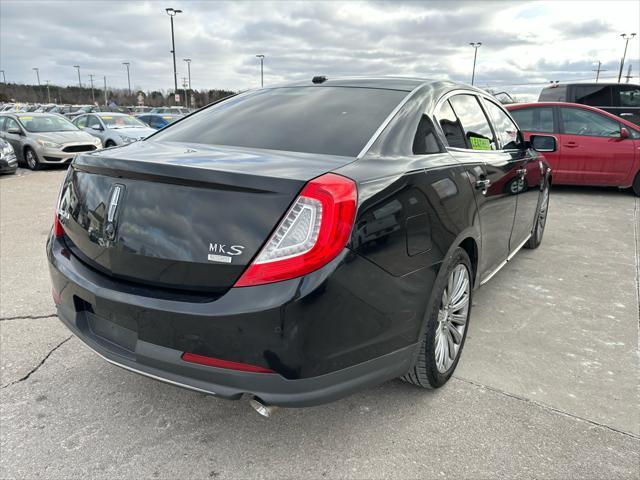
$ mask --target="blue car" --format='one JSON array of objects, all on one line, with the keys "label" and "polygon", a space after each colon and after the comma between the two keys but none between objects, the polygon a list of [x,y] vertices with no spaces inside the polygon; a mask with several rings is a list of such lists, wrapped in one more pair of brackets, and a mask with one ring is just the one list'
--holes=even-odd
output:
[{"label": "blue car", "polygon": [[185,115],[173,114],[163,114],[148,113],[135,116],[141,121],[150,127],[154,129],[158,130],[179,119]]}]

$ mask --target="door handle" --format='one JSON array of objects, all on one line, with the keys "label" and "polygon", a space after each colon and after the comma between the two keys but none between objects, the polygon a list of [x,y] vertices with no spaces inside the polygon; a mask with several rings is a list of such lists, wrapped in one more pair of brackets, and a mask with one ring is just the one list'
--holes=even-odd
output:
[{"label": "door handle", "polygon": [[477,189],[486,190],[490,185],[491,184],[491,180],[489,179],[485,179],[481,180],[477,180],[475,183],[476,190]]},{"label": "door handle", "polygon": [[578,143],[573,141],[570,141],[562,145],[568,148],[574,148],[578,147]]},{"label": "door handle", "polygon": [[624,112],[626,113],[621,113],[620,116],[632,116],[633,114],[634,113],[630,113]]}]

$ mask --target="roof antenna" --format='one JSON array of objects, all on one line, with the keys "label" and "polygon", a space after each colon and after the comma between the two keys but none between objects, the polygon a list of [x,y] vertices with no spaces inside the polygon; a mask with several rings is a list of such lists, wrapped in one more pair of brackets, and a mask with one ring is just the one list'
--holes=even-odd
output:
[{"label": "roof antenna", "polygon": [[312,80],[313,83],[315,84],[319,84],[324,83],[327,79],[327,77],[325,76],[314,76]]}]

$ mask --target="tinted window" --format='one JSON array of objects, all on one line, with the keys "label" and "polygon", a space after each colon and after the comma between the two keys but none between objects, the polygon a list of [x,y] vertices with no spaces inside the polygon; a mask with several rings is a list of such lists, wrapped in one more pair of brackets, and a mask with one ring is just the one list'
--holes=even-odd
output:
[{"label": "tinted window", "polygon": [[453,109],[459,119],[464,131],[467,142],[470,148],[476,150],[490,150],[495,149],[495,144],[492,131],[489,123],[476,97],[472,95],[456,95],[450,98],[450,102]]},{"label": "tinted window", "polygon": [[640,107],[640,87],[636,86],[619,86],[615,88],[615,93],[618,97],[618,102],[620,106],[625,107]]},{"label": "tinted window", "polygon": [[518,128],[505,112],[499,107],[491,101],[484,101],[488,112],[492,119],[496,134],[501,148],[505,150],[514,149],[519,149],[521,142],[520,133]]},{"label": "tinted window", "polygon": [[553,133],[554,129],[553,115],[553,111],[552,107],[543,107],[539,108],[529,108],[512,110],[510,113],[515,119],[521,130],[534,132]]},{"label": "tinted window", "polygon": [[292,88],[263,89],[246,95],[234,97],[198,112],[169,129],[161,131],[150,140],[200,143],[349,156],[356,156],[391,112],[408,93],[404,91],[362,88],[330,87],[298,87]]},{"label": "tinted window", "polygon": [[168,124],[168,121],[165,120],[161,117],[152,117],[150,121],[150,126],[156,129],[158,129],[162,128]]},{"label": "tinted window", "polygon": [[467,146],[461,124],[450,105],[449,101],[445,101],[441,106],[438,112],[437,117],[449,146],[456,148],[467,148]]},{"label": "tinted window", "polygon": [[585,86],[579,85],[574,86],[575,92],[575,103],[578,103],[593,106],[612,106],[612,91],[610,86],[586,85]]},{"label": "tinted window", "polygon": [[413,145],[413,153],[417,155],[436,153],[441,151],[440,145],[437,139],[432,121],[430,119],[427,115],[423,115],[419,123]]},{"label": "tinted window", "polygon": [[603,137],[619,137],[620,133],[620,126],[618,122],[609,118],[594,112],[577,108],[562,108],[560,109],[564,133],[568,134]]}]

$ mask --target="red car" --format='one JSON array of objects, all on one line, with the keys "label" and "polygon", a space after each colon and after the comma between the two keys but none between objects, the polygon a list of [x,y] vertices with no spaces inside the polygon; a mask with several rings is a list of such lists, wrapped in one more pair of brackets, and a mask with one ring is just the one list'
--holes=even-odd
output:
[{"label": "red car", "polygon": [[506,105],[528,140],[530,135],[539,133],[554,134],[557,138],[558,149],[554,152],[544,154],[552,168],[554,184],[559,184],[631,187],[636,195],[640,196],[640,128],[633,123],[597,108],[579,104],[556,102],[542,102]]}]

